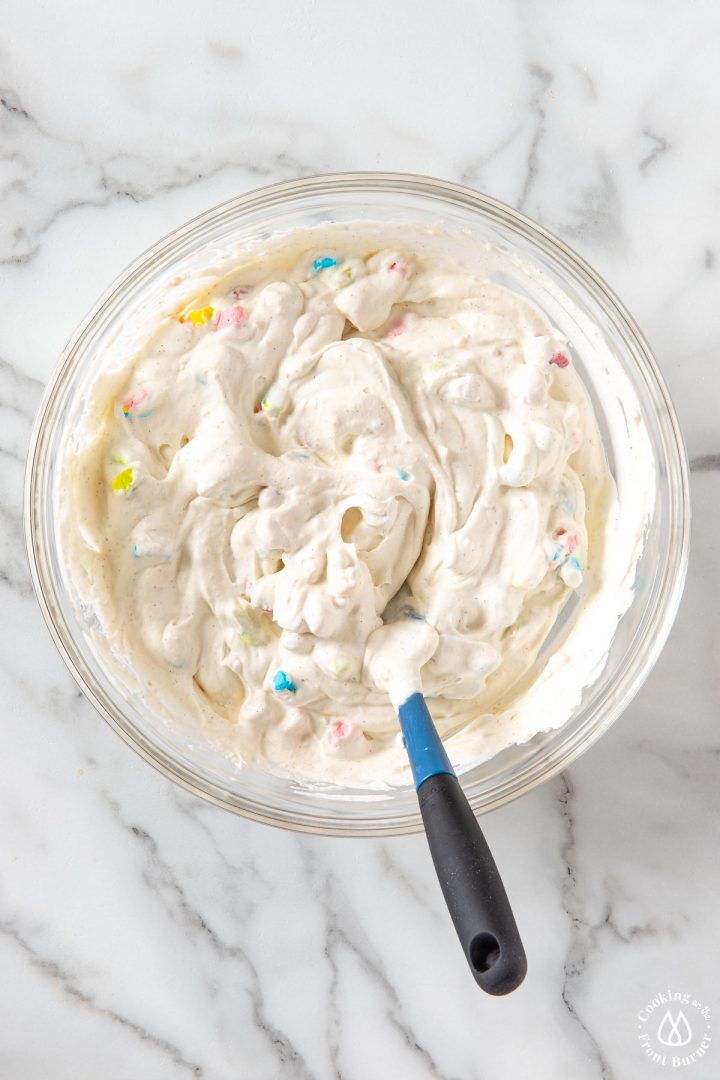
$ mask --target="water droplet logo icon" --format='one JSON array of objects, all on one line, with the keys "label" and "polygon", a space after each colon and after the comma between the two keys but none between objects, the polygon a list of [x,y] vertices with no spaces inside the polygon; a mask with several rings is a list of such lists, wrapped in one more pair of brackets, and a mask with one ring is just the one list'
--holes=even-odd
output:
[{"label": "water droplet logo icon", "polygon": [[664,1015],[658,1027],[657,1036],[658,1042],[665,1046],[675,1048],[682,1047],[688,1044],[692,1038],[692,1031],[684,1012],[680,1009],[674,1019],[669,1009]]}]

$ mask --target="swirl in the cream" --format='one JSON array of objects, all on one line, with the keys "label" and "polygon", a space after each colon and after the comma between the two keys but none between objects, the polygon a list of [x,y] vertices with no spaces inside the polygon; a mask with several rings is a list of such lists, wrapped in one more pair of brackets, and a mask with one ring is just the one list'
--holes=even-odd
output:
[{"label": "swirl in the cream", "polygon": [[586,494],[607,490],[608,478],[597,427],[568,348],[539,311],[522,297],[447,262],[405,250],[347,251],[328,227],[321,247],[245,265],[215,281],[166,319],[115,380],[105,411],[92,418],[95,435],[71,468],[69,522],[84,538],[105,634],[155,691],[205,719],[239,761],[259,761],[276,770],[360,780],[391,773],[402,763],[394,717],[377,671],[378,642],[385,639],[384,666],[393,665],[392,647],[403,651],[402,636],[375,633],[387,622],[422,618],[432,630],[433,655],[422,668],[422,684],[442,729],[451,730],[487,710],[525,673],[587,567]]}]

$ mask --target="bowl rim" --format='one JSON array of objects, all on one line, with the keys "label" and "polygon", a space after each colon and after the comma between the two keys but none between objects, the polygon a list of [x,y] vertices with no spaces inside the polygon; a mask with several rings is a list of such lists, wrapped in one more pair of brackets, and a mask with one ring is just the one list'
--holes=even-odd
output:
[{"label": "bowl rim", "polygon": [[434,197],[482,214],[502,218],[504,224],[548,247],[552,258],[600,295],[624,337],[628,337],[643,359],[640,374],[663,405],[666,451],[676,465],[673,514],[675,534],[674,557],[666,560],[659,599],[643,633],[651,647],[635,650],[630,664],[623,673],[623,687],[599,723],[590,724],[569,750],[556,749],[556,759],[548,763],[483,805],[473,805],[474,813],[486,813],[524,794],[558,774],[595,743],[622,714],[650,674],[664,646],[678,610],[688,567],[691,510],[688,460],[678,419],[662,374],[641,329],[617,296],[590,264],[554,233],[504,202],[460,184],[420,174],[398,172],[350,171],[314,175],[260,186],[202,211],[166,234],[132,260],[104,290],[63,347],[44,390],[33,425],[25,471],[23,505],[25,543],[34,593],[53,641],[76,683],[101,716],[146,762],[187,791],[211,803],[252,820],[295,831],[332,836],[386,836],[416,833],[424,827],[419,813],[392,821],[371,816],[339,821],[294,809],[291,815],[269,811],[254,799],[232,796],[218,784],[202,779],[176,760],[172,761],[132,724],[122,725],[79,669],[68,646],[72,634],[62,635],[59,622],[68,630],[53,600],[54,591],[39,560],[40,506],[38,476],[45,457],[41,451],[48,434],[48,419],[65,379],[71,374],[74,355],[101,314],[114,303],[139,271],[148,271],[169,249],[209,224],[255,210],[306,195],[326,196],[349,190]]}]

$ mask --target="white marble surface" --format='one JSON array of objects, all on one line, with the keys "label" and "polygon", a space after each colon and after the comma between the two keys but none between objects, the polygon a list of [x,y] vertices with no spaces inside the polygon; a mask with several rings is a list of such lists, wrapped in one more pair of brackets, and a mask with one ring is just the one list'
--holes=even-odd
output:
[{"label": "white marble surface", "polygon": [[[0,789],[0,1069],[2,1080],[135,1080],[139,1078],[411,1080],[591,1080],[663,1076],[638,1050],[637,1012],[658,989],[687,990],[720,1014],[718,807],[720,646],[718,627],[720,492],[720,157],[718,153],[720,10],[714,0],[686,3],[550,1],[339,4],[338,0],[225,4],[52,4],[11,0],[4,6],[1,60],[0,576],[3,782]],[[137,759],[80,697],[49,640],[29,587],[19,516],[23,468],[32,417],[60,347],[99,292],[140,249],[194,213],[253,186],[301,174],[356,168],[418,171],[470,183],[526,211],[577,247],[609,279],[649,335],[675,399],[694,464],[694,540],[688,587],[674,633],[650,681],[615,729],[567,773],[484,821],[524,931],[532,967],[525,986],[508,1000],[491,1000],[476,991],[462,962],[421,838],[358,842],[299,837],[244,822],[184,794]],[[720,1076],[720,1036],[689,1076]]]}]

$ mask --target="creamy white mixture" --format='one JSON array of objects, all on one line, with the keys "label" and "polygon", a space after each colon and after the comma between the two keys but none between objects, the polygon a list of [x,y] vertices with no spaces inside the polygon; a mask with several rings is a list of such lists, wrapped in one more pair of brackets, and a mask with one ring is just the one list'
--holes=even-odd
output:
[{"label": "creamy white mixture", "polygon": [[407,778],[387,686],[409,694],[420,686],[406,660],[419,640],[422,687],[458,761],[472,757],[483,727],[497,731],[511,699],[573,592],[589,601],[602,587],[604,534],[613,515],[614,492],[596,422],[569,347],[536,307],[519,295],[463,270],[457,262],[407,248],[367,249],[362,238],[329,226],[208,278],[179,308],[164,315],[139,350],[110,374],[99,375],[89,395],[81,436],[68,448],[63,496],[67,558],[79,592],[98,614],[104,639],[139,675],[149,698],[194,715],[236,760],[295,775],[364,783]]}]

